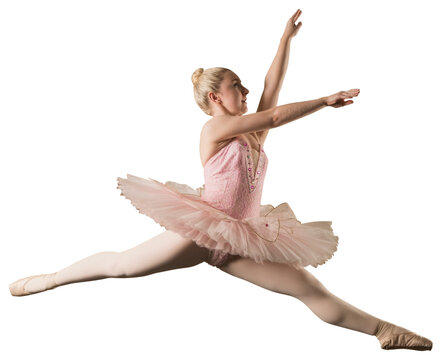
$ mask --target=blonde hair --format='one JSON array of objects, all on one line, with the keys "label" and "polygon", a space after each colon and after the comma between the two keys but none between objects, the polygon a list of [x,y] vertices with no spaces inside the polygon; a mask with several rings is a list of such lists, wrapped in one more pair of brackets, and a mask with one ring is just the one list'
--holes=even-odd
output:
[{"label": "blonde hair", "polygon": [[197,104],[207,115],[211,115],[210,110],[208,94],[210,92],[219,92],[220,84],[224,78],[225,73],[230,70],[226,68],[220,67],[214,67],[206,69],[199,68],[193,72],[192,77],[192,82],[194,86],[194,94],[195,100]]}]

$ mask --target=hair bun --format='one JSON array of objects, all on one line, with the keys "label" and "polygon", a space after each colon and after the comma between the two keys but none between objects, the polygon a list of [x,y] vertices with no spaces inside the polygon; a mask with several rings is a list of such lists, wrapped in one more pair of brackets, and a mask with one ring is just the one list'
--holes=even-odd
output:
[{"label": "hair bun", "polygon": [[200,77],[204,71],[204,69],[203,68],[199,68],[193,72],[192,77],[192,82],[195,87]]}]

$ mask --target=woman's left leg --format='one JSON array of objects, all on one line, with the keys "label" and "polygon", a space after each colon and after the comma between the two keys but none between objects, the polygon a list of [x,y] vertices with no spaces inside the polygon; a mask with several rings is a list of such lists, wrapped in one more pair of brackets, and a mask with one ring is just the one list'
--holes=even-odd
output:
[{"label": "woman's left leg", "polygon": [[325,288],[320,281],[316,279],[313,275],[303,268],[297,269],[284,264],[272,263],[259,264],[250,259],[242,258],[235,258],[219,268],[225,272],[253,283],[269,290],[294,297],[300,300],[309,307],[310,310],[325,322],[368,334],[375,335],[380,319],[373,316],[353,306],[337,297]]},{"label": "woman's left leg", "polygon": [[313,275],[303,268],[294,268],[288,265],[267,262],[263,264],[259,264],[250,259],[236,256],[219,268],[234,276],[238,277],[275,292],[292,296],[302,301],[322,320],[330,324],[376,336],[383,349],[432,350],[432,342],[428,339],[418,335],[406,329],[377,318],[353,306],[334,295],[323,286]]}]

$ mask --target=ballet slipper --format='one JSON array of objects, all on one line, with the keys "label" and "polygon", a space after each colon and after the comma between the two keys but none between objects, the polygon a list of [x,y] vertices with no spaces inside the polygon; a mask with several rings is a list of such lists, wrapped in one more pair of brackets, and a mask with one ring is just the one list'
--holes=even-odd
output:
[{"label": "ballet slipper", "polygon": [[381,348],[386,350],[399,349],[408,349],[421,351],[428,350],[432,350],[432,341],[424,337],[420,336],[413,332],[403,329],[406,331],[394,334],[394,330],[397,326],[388,322],[381,320],[376,331],[376,336],[381,344]]},{"label": "ballet slipper", "polygon": [[[51,274],[46,274],[36,275],[20,279],[10,284],[9,287],[12,296],[24,296],[33,294],[47,290],[52,289],[58,286],[55,281],[55,273]],[[26,290],[25,287],[28,282],[33,279],[38,277],[42,277],[42,276],[46,277],[45,281],[46,281],[44,288],[38,291],[32,292]]]}]

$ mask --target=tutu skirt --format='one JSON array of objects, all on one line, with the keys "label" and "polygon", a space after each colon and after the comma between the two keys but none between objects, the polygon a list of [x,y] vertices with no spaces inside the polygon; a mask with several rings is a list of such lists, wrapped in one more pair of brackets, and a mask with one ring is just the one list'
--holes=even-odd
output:
[{"label": "tutu skirt", "polygon": [[[165,183],[149,178],[145,179],[127,173],[127,179],[117,177],[118,187],[121,191],[121,196],[125,196],[139,212],[150,217],[161,226],[192,240],[199,246],[208,248],[218,256],[225,253],[253,259],[257,263],[269,262],[284,263],[296,267],[310,265],[314,267],[323,264],[332,257],[337,248],[339,238],[333,234],[332,221],[322,221],[303,223],[299,222],[287,202],[275,207],[269,204],[260,205],[259,216],[237,219],[214,207],[202,199],[203,187],[195,189],[187,185],[169,181]],[[220,257],[226,259],[225,255]]]}]

